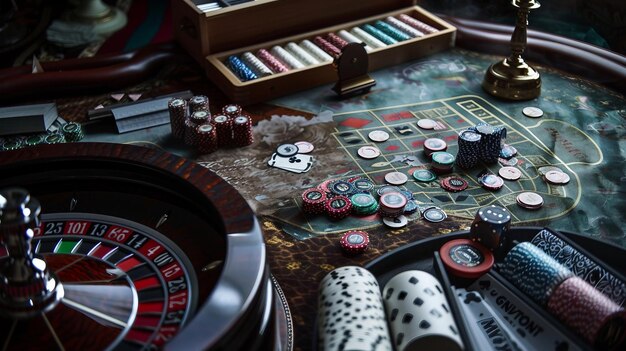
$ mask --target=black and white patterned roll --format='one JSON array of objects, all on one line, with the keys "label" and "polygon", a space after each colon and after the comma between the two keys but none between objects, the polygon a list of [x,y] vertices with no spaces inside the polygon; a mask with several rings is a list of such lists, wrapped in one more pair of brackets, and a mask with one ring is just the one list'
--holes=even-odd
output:
[{"label": "black and white patterned roll", "polygon": [[207,96],[201,95],[196,95],[198,96],[193,96],[189,101],[189,114],[193,114],[194,112],[202,110],[207,111],[209,111],[209,99]]},{"label": "black and white patterned roll", "polygon": [[422,350],[464,350],[464,345],[442,288],[437,278],[424,271],[411,270],[400,273],[390,279],[383,289],[383,302],[384,302],[393,342],[397,351]]},{"label": "black and white patterned roll", "polygon": [[626,301],[626,284],[620,279],[609,272],[603,267],[559,238],[556,234],[547,229],[543,229],[538,234],[534,236],[531,242],[550,256],[570,270],[577,276],[585,281],[619,305],[623,306]]},{"label": "black and white patterned roll", "polygon": [[320,61],[314,57],[295,43],[291,42],[285,45],[285,49],[295,57],[306,66],[314,65],[320,63]]},{"label": "black and white patterned roll", "polygon": [[488,164],[497,162],[502,148],[503,141],[506,137],[506,128],[502,127],[494,127],[486,123],[480,123],[476,125],[475,129],[481,136],[480,144],[481,148],[481,159],[483,162]]},{"label": "black and white patterned roll", "polygon": [[187,104],[186,100],[178,98],[173,98],[168,103],[168,107],[170,120],[171,132],[174,137],[179,139],[183,139],[185,131],[184,126],[185,119],[187,118]]},{"label": "black and white patterned roll", "polygon": [[279,46],[275,46],[271,48],[271,53],[280,60],[288,65],[290,69],[298,69],[306,66],[302,63],[295,57],[283,48]]},{"label": "black and white patterned roll", "polygon": [[303,49],[321,62],[329,62],[333,61],[333,58],[323,50],[309,40],[303,40],[300,44],[300,45]]},{"label": "black and white patterned roll", "polygon": [[263,77],[268,76],[273,74],[270,68],[266,66],[263,62],[252,53],[250,52],[246,52],[241,55],[241,60],[259,77]]},{"label": "black and white patterned roll", "polygon": [[545,306],[550,296],[556,287],[574,274],[540,249],[529,242],[523,242],[511,249],[504,259],[500,267],[500,273],[515,286],[542,306]]},{"label": "black and white patterned roll", "polygon": [[391,351],[392,347],[379,286],[375,277],[366,269],[356,266],[346,266],[337,268],[326,275],[320,283],[318,294],[318,345],[320,350],[371,350],[380,351],[387,350]]}]

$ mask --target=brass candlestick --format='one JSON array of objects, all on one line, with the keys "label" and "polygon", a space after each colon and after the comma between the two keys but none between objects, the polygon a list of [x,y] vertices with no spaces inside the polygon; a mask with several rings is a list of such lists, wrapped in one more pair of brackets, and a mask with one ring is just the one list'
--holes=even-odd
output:
[{"label": "brass candlestick", "polygon": [[541,88],[541,79],[539,73],[524,61],[522,55],[527,44],[527,34],[528,16],[531,9],[535,9],[540,7],[539,2],[534,0],[512,0],[512,5],[518,8],[516,25],[511,38],[511,55],[503,60],[490,66],[485,75],[482,87],[489,93],[495,96],[507,99],[516,100],[528,100],[539,96]]}]

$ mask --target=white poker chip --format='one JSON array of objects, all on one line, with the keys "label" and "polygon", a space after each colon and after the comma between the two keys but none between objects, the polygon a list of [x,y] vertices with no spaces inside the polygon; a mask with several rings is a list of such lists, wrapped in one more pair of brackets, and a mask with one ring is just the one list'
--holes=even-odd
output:
[{"label": "white poker chip", "polygon": [[298,152],[301,153],[306,154],[312,152],[314,149],[314,145],[309,142],[305,141],[299,141],[293,144],[296,145],[298,149]]},{"label": "white poker chip", "polygon": [[522,174],[520,170],[515,167],[507,166],[499,169],[498,174],[504,179],[508,180],[512,180],[512,181],[520,179]]},{"label": "white poker chip", "polygon": [[380,156],[381,152],[378,148],[371,146],[364,146],[360,148],[359,148],[357,152],[360,157],[367,159],[373,159],[379,156]]},{"label": "white poker chip", "polygon": [[394,171],[396,172],[391,172],[386,174],[385,176],[385,180],[389,183],[395,185],[401,185],[405,184],[408,180],[408,176],[405,174],[400,172]]},{"label": "white poker chip", "polygon": [[538,118],[543,116],[543,112],[540,108],[534,107],[525,107],[524,109],[523,107],[522,113],[526,116],[532,118]]},{"label": "white poker chip", "polygon": [[418,127],[429,130],[434,129],[436,126],[437,128],[437,122],[433,121],[435,120],[427,119],[419,119],[417,123]]},{"label": "white poker chip", "polygon": [[292,144],[282,144],[277,147],[276,152],[279,156],[286,157],[290,157],[296,155],[298,152],[298,148],[296,145]]},{"label": "white poker chip", "polygon": [[388,226],[392,228],[401,228],[407,225],[408,224],[408,220],[406,216],[402,215],[399,216],[394,218],[383,217],[383,223]]},{"label": "white poker chip", "polygon": [[532,192],[522,192],[517,196],[516,200],[519,205],[525,208],[532,209],[536,209],[542,206],[544,202],[543,198],[539,194]]},{"label": "white poker chip", "polygon": [[377,142],[383,142],[388,140],[390,136],[388,133],[382,130],[373,130],[375,131],[371,131],[368,135],[371,140]]},{"label": "white poker chip", "polygon": [[570,180],[570,176],[567,174],[563,172],[555,170],[551,170],[551,171],[546,172],[544,176],[546,180],[550,183],[555,184],[567,184]]}]

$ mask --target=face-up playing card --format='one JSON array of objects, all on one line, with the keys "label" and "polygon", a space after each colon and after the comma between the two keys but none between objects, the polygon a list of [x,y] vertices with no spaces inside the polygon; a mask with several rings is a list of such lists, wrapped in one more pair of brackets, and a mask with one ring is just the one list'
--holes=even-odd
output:
[{"label": "face-up playing card", "polygon": [[309,171],[312,166],[313,161],[313,157],[308,155],[298,154],[288,157],[284,157],[280,156],[276,153],[274,153],[268,162],[269,166],[281,169],[295,173],[303,173]]}]

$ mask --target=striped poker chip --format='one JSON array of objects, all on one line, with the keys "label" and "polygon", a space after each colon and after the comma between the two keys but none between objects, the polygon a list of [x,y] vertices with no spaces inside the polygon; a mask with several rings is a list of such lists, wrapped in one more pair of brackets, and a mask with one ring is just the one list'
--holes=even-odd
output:
[{"label": "striped poker chip", "polygon": [[554,291],[547,304],[547,310],[558,318],[564,324],[580,335],[598,350],[610,350],[623,343],[626,336],[626,312],[618,305],[579,277],[570,277],[558,286]]},{"label": "striped poker chip", "polygon": [[303,209],[305,213],[314,214],[316,215],[325,213],[325,203],[327,199],[326,193],[316,188],[309,188],[303,192],[301,196]]},{"label": "striped poker chip", "polygon": [[228,68],[234,73],[237,78],[243,82],[257,79],[258,77],[248,65],[238,57],[234,55],[230,55],[227,59],[225,63]]},{"label": "striped poker chip", "polygon": [[268,67],[275,73],[280,73],[289,71],[289,68],[277,58],[270,53],[270,52],[265,49],[261,49],[257,51],[256,56]]},{"label": "striped poker chip", "polygon": [[426,34],[434,33],[438,31],[436,28],[416,19],[408,15],[404,14],[400,14],[397,18],[401,21],[418,30]]},{"label": "striped poker chip", "polygon": [[452,192],[457,192],[465,190],[468,186],[468,182],[462,178],[457,176],[450,176],[452,177],[447,177],[442,179],[440,183],[441,187],[446,190]]},{"label": "striped poker chip", "polygon": [[356,189],[353,184],[347,181],[341,180],[336,180],[328,184],[328,188],[330,192],[336,195],[350,195],[356,192]]},{"label": "striped poker chip", "polygon": [[364,231],[356,230],[352,230],[343,234],[340,240],[341,247],[345,253],[352,254],[358,254],[362,253],[366,251],[370,242],[368,233]]},{"label": "striped poker chip", "polygon": [[327,200],[324,205],[325,211],[329,218],[333,220],[339,220],[348,217],[350,214],[352,209],[352,205],[349,198],[342,195],[338,195]]},{"label": "striped poker chip", "polygon": [[572,272],[541,250],[529,242],[522,242],[511,249],[505,257],[500,267],[500,273],[514,285],[540,305],[545,306],[556,287],[567,279],[573,276]]},{"label": "striped poker chip", "polygon": [[388,45],[390,45],[398,43],[398,40],[395,39],[377,28],[370,24],[365,24],[360,27],[364,30],[364,31],[368,33],[384,43]]},{"label": "striped poker chip", "polygon": [[349,43],[335,33],[328,33],[325,38],[326,40],[336,47],[341,50],[342,49]]}]

